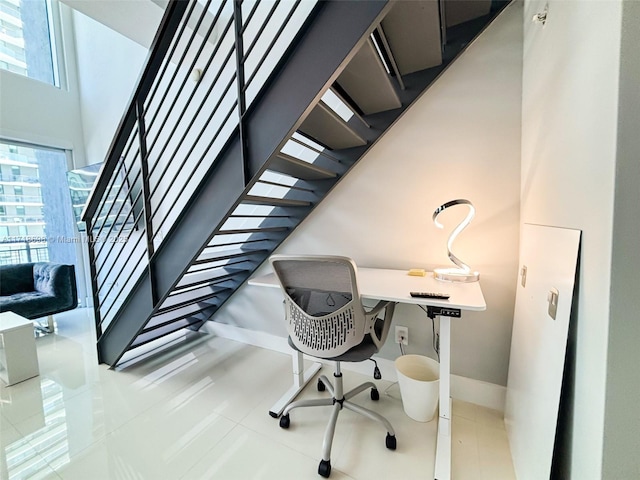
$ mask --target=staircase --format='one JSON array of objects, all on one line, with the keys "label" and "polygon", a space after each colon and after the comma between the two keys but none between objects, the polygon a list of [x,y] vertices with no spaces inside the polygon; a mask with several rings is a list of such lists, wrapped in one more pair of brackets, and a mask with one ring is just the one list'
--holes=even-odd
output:
[{"label": "staircase", "polygon": [[437,0],[417,1],[292,1],[172,0],[168,6],[131,102],[119,127],[83,215],[92,239],[89,250],[99,361],[115,367],[126,353],[185,328],[198,330],[329,192],[371,146],[495,16],[506,2]]}]

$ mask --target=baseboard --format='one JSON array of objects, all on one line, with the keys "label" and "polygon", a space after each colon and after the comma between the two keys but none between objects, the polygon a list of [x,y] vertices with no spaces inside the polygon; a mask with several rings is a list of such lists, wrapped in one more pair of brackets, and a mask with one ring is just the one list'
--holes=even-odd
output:
[{"label": "baseboard", "polygon": [[[451,397],[457,399],[504,412],[506,393],[506,387],[457,375],[451,374]],[[221,337],[236,341],[283,353],[290,354],[291,350],[287,342],[286,338],[258,331],[250,330],[230,325],[213,322],[209,322],[201,329]],[[397,381],[397,376],[394,361],[389,359],[374,357],[382,374],[383,379],[393,382]],[[352,363],[344,362],[341,369],[367,375],[372,375],[372,364],[368,362]]]},{"label": "baseboard", "polygon": [[472,403],[499,411],[504,413],[505,408],[506,392],[507,390],[505,386],[495,384],[457,375],[451,375],[451,396],[456,399]]},{"label": "baseboard", "polygon": [[260,347],[271,350],[289,354],[292,348],[288,345],[286,338],[263,332],[246,329],[231,325],[214,322],[207,322],[201,327],[200,331],[206,331],[227,339],[238,341],[243,343]]}]

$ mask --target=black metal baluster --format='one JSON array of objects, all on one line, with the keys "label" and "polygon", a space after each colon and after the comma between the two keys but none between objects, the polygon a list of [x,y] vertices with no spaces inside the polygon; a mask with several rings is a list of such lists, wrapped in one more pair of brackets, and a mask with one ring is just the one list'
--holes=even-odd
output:
[{"label": "black metal baluster", "polygon": [[141,175],[143,202],[143,215],[145,223],[145,232],[147,243],[147,268],[151,284],[151,292],[153,305],[157,305],[158,297],[152,259],[155,250],[153,240],[153,227],[150,197],[148,160],[148,154],[146,140],[146,128],[144,118],[144,108],[142,98],[136,104],[136,111],[140,144]]},{"label": "black metal baluster", "polygon": [[240,148],[243,165],[244,182],[246,186],[251,180],[252,176],[249,170],[249,161],[247,155],[247,133],[245,129],[245,123],[244,114],[246,110],[245,83],[243,31],[242,19],[241,0],[233,0],[234,4],[235,49],[236,57],[236,79],[238,95],[239,130]]},{"label": "black metal baluster", "polygon": [[[96,269],[96,263],[94,248],[95,244],[93,240],[93,233],[92,231],[93,227],[91,217],[84,221],[86,225],[87,241],[91,284],[93,301],[94,317],[96,332],[96,338],[100,338],[102,332],[99,295],[99,290]],[[99,358],[98,362],[102,362]]]}]

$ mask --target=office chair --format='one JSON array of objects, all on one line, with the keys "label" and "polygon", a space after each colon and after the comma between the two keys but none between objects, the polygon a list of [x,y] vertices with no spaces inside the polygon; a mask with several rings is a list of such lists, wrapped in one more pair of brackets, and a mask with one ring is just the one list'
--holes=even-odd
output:
[{"label": "office chair", "polygon": [[[338,415],[343,407],[360,414],[383,425],[387,429],[386,448],[396,450],[396,438],[392,425],[383,416],[349,401],[352,397],[370,388],[371,400],[379,400],[379,393],[374,383],[368,382],[344,393],[340,362],[358,362],[370,359],[382,346],[388,333],[395,306],[393,302],[381,301],[372,309],[367,311],[362,304],[357,287],[357,267],[350,258],[335,256],[307,256],[273,255],[270,260],[284,294],[285,314],[290,344],[294,349],[313,357],[335,361],[335,386],[323,374],[318,379],[318,391],[328,389],[333,398],[294,401],[286,406],[280,419],[280,428],[290,428],[290,412],[296,408],[316,406],[333,406],[331,416],[324,435],[322,458],[317,471],[322,477],[329,477],[331,471],[330,454]],[[384,319],[378,318],[384,309]]]}]

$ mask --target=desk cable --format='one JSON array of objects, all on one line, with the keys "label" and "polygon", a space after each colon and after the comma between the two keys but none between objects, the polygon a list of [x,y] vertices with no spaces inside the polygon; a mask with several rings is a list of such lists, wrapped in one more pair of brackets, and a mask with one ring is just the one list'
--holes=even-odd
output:
[{"label": "desk cable", "polygon": [[[436,333],[435,326],[435,315],[430,315],[427,307],[423,305],[417,305],[426,312],[432,322],[432,347],[437,356],[438,362],[440,361],[439,348],[439,333]],[[387,387],[384,392],[385,395],[396,399],[400,399],[393,395],[388,391],[399,383],[396,381]],[[398,343],[401,355],[405,356],[405,352],[402,343]],[[377,369],[377,363],[376,366]]]},{"label": "desk cable", "polygon": [[[439,333],[436,333],[435,326],[435,315],[431,315],[427,307],[423,305],[418,305],[421,309],[425,311],[431,320],[432,322],[432,346],[437,356],[439,362],[440,361],[439,348]],[[401,348],[402,351],[402,345]]]}]

